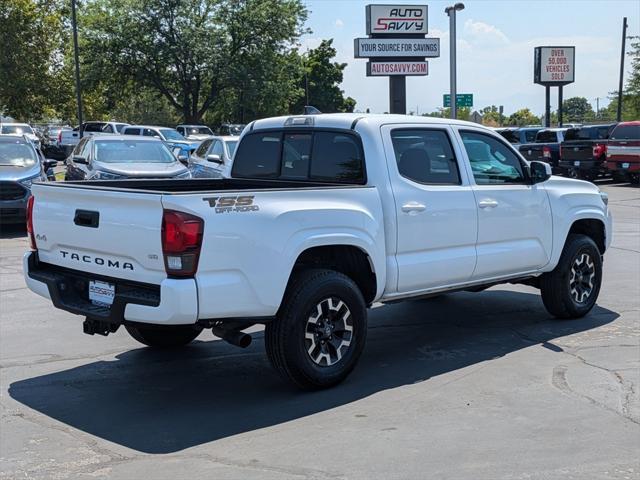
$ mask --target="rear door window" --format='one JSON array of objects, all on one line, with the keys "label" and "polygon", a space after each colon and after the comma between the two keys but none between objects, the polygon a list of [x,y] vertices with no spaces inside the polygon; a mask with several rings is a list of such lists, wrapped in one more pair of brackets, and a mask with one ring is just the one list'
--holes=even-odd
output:
[{"label": "rear door window", "polygon": [[85,125],[84,130],[86,132],[101,132],[103,128],[106,124],[104,123],[89,123]]},{"label": "rear door window", "polygon": [[292,132],[255,133],[245,136],[239,145],[235,157],[232,175],[236,177],[276,178],[289,180],[330,182],[335,183],[365,183],[364,156],[359,138],[353,134],[332,131]]},{"label": "rear door window", "polygon": [[138,128],[126,128],[123,133],[126,135],[140,135],[140,129]]}]

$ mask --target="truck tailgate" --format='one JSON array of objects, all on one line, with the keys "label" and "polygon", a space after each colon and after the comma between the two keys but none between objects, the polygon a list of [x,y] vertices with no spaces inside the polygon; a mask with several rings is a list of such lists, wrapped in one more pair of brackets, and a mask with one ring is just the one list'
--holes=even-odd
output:
[{"label": "truck tailgate", "polygon": [[33,185],[34,203],[33,217],[34,233],[40,261],[63,267],[101,275],[157,285],[166,278],[161,241],[162,203],[161,194],[89,188],[82,186],[50,183]]}]

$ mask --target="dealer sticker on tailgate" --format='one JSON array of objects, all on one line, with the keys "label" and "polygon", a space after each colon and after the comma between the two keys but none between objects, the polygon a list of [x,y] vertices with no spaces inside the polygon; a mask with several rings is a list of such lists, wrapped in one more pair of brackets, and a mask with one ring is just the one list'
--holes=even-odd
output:
[{"label": "dealer sticker on tailgate", "polygon": [[110,283],[99,281],[89,281],[89,299],[94,305],[105,306],[111,306],[115,296],[115,285]]}]

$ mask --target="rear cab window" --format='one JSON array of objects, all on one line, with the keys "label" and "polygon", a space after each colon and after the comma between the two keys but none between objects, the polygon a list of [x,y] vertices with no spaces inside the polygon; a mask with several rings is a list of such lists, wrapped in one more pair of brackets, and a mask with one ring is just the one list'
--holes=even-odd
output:
[{"label": "rear cab window", "polygon": [[560,132],[554,131],[543,131],[538,132],[535,139],[535,143],[555,143],[560,141]]},{"label": "rear cab window", "polygon": [[640,124],[636,125],[618,125],[613,131],[610,138],[613,140],[640,140]]},{"label": "rear cab window", "polygon": [[366,176],[363,150],[359,136],[352,131],[324,130],[313,130],[284,130],[255,132],[247,134],[238,145],[232,169],[232,177],[243,178],[260,178],[352,184],[366,184]]}]

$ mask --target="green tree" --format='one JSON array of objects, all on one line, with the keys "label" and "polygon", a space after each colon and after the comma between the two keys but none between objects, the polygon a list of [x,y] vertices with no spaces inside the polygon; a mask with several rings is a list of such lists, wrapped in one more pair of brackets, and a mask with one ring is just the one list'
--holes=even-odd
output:
[{"label": "green tree", "polygon": [[[437,111],[422,114],[422,116],[430,117],[443,118],[450,118],[450,112],[451,112],[450,108],[438,108]],[[457,118],[460,120],[469,120],[472,112],[470,107],[457,107]]]},{"label": "green tree", "polygon": [[319,46],[302,55],[300,60],[302,66],[301,77],[299,83],[299,87],[305,94],[290,106],[290,113],[301,113],[304,105],[309,104],[324,112],[330,113],[337,112],[353,112],[357,101],[350,97],[344,98],[344,92],[338,87],[343,79],[343,71],[348,64],[331,61],[336,57],[337,50],[332,46],[333,39],[323,40]]},{"label": "green tree", "polygon": [[539,124],[540,120],[537,116],[532,113],[527,107],[522,109],[518,110],[508,117],[507,123],[511,126],[518,126],[535,125]]},{"label": "green tree", "polygon": [[66,39],[64,34],[63,23],[65,8],[64,2],[60,0],[0,0],[0,111],[17,119],[30,120],[52,112],[51,99],[55,98],[60,86],[56,79],[61,69],[60,57],[59,53]]},{"label": "green tree", "polygon": [[[130,80],[140,88],[145,88],[163,97],[172,108],[187,122],[200,122],[204,114],[218,104],[227,105],[225,95],[245,103],[248,96],[260,91],[275,94],[275,98],[264,95],[262,99],[286,107],[291,96],[287,83],[280,85],[284,93],[276,88],[279,78],[274,72],[281,73],[292,46],[302,32],[306,11],[300,0],[88,0],[83,9],[82,28],[84,66],[91,61],[90,73],[87,77],[88,86],[95,88],[105,82],[112,94],[118,91],[117,86]],[[237,108],[228,115],[236,116]]]},{"label": "green tree", "polygon": [[[495,127],[501,125],[501,116],[499,112],[499,108],[495,105],[491,105],[483,108],[479,112],[483,115],[482,121],[483,125],[493,126]],[[504,116],[502,116],[502,119],[504,119]]]},{"label": "green tree", "polygon": [[595,118],[595,113],[591,105],[585,97],[573,97],[563,101],[563,122],[577,122],[582,123],[594,120]]}]

